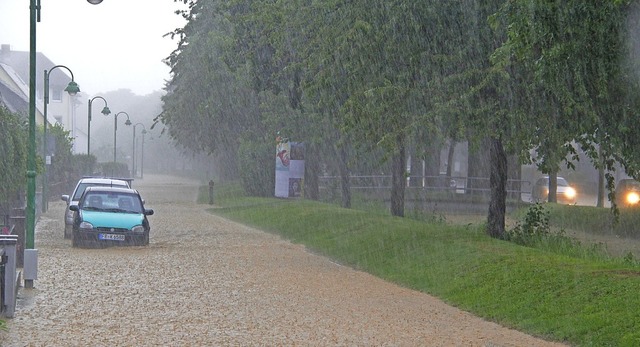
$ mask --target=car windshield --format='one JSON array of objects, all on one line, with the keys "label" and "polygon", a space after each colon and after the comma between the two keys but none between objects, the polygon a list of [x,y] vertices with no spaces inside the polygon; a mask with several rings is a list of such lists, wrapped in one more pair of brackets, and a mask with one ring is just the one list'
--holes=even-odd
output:
[{"label": "car windshield", "polygon": [[125,213],[142,213],[142,206],[138,195],[124,192],[89,192],[84,198],[82,204],[82,208],[86,210],[101,211]]},{"label": "car windshield", "polygon": [[107,184],[101,183],[80,183],[77,188],[72,199],[72,200],[76,201],[80,200],[81,197],[87,187],[98,186],[111,186],[124,187],[128,187],[125,185],[115,181],[112,183]]}]

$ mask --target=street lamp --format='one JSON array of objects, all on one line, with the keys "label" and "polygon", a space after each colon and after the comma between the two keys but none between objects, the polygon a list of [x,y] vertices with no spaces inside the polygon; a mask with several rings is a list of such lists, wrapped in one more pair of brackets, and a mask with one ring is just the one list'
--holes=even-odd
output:
[{"label": "street lamp", "polygon": [[143,136],[142,138],[141,151],[141,156],[140,165],[141,163],[140,170],[140,177],[142,180],[143,176],[144,158],[144,152],[145,134],[147,133],[146,129],[142,129],[144,130],[141,132]]},{"label": "street lamp", "polygon": [[87,147],[87,155],[90,155],[90,125],[92,118],[92,104],[93,100],[97,99],[101,99],[104,101],[105,105],[101,112],[105,116],[110,114],[111,112],[109,108],[108,107],[106,99],[100,96],[96,96],[88,100],[88,121],[87,142],[88,140]]},{"label": "street lamp", "polygon": [[127,119],[124,124],[128,126],[132,124],[130,120],[129,116],[126,112],[122,111],[117,113],[114,116],[114,144],[113,161],[115,164],[116,160],[116,143],[117,139],[116,135],[117,129],[117,119],[120,114],[122,114],[126,115]]},{"label": "street lamp", "polygon": [[[37,277],[37,251],[34,247],[35,235],[35,201],[36,179],[36,74],[36,25],[40,20],[40,0],[29,0],[30,18],[30,33],[29,56],[29,106],[28,129],[27,173],[27,201],[25,227],[25,243],[23,273],[24,283],[24,288],[33,288],[33,282]],[[87,0],[93,4],[98,4],[103,0]]]},{"label": "street lamp", "polygon": [[141,123],[136,123],[133,127],[133,142],[132,163],[132,177],[135,178],[136,176],[136,171],[137,171],[135,158],[136,148],[136,126],[141,125],[143,129],[142,135],[146,133],[146,127]]},{"label": "street lamp", "polygon": [[75,96],[80,90],[78,84],[75,82],[73,72],[67,67],[63,65],[57,65],[48,70],[44,70],[44,129],[43,152],[44,162],[42,192],[42,212],[45,213],[48,207],[47,182],[47,165],[49,165],[47,130],[48,124],[48,115],[47,117],[49,98],[49,85],[51,72],[57,68],[65,68],[71,75],[71,80],[64,90],[71,96]]}]

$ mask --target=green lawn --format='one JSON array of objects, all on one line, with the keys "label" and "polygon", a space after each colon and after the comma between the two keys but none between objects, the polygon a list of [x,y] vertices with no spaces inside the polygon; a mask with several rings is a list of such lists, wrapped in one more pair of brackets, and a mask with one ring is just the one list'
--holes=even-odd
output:
[{"label": "green lawn", "polygon": [[[452,305],[503,325],[547,339],[582,346],[640,346],[640,266],[634,259],[606,257],[596,251],[576,252],[574,247],[528,247],[486,237],[481,224],[452,225],[436,219],[395,218],[376,210],[341,209],[336,205],[305,200],[238,197],[222,186],[216,194],[216,206],[211,212],[281,236],[341,263],[407,287],[437,296]],[[575,222],[587,227],[587,218],[593,218],[592,223],[601,223],[592,212],[570,207],[553,209],[551,215],[563,213],[563,223],[571,223],[572,214],[576,213]]]}]

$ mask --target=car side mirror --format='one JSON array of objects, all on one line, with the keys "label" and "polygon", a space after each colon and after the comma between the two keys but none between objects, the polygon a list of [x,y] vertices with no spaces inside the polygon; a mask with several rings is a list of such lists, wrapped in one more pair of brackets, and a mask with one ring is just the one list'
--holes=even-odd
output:
[{"label": "car side mirror", "polygon": [[152,209],[145,209],[144,212],[145,215],[152,215],[154,214],[154,210]]},{"label": "car side mirror", "polygon": [[70,201],[69,200],[69,195],[61,195],[61,200],[65,201],[66,202]]},{"label": "car side mirror", "polygon": [[77,205],[70,205],[69,208],[72,211],[79,211],[79,206]]}]

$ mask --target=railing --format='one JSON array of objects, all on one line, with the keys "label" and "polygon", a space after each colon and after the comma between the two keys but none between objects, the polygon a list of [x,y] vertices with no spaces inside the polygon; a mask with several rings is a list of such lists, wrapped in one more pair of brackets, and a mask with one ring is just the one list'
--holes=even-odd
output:
[{"label": "railing", "polygon": [[[438,176],[407,176],[407,188],[414,189],[449,191],[461,194],[477,192],[482,193],[487,193],[490,191],[489,182],[489,178],[477,177],[447,176],[442,175]],[[391,183],[392,177],[389,175],[355,175],[349,177],[351,189],[360,190],[386,190],[391,189]],[[525,194],[531,192],[531,182],[524,180],[519,180],[509,179],[507,182],[507,193],[512,194]],[[319,176],[320,189],[329,189],[333,187],[339,186],[340,176]]]}]

